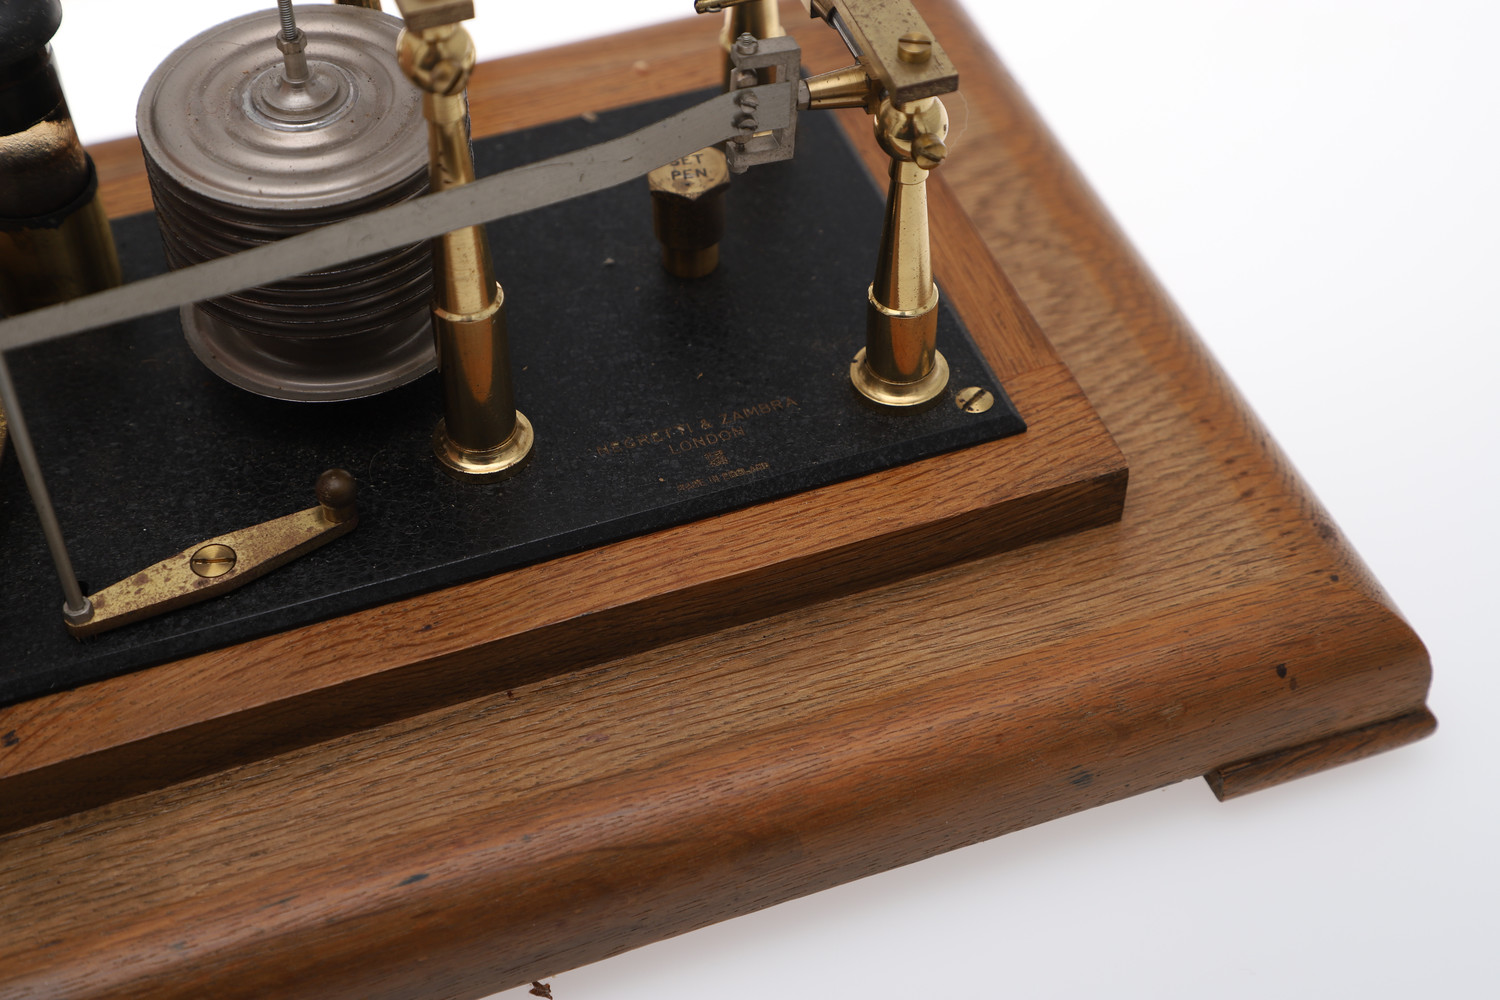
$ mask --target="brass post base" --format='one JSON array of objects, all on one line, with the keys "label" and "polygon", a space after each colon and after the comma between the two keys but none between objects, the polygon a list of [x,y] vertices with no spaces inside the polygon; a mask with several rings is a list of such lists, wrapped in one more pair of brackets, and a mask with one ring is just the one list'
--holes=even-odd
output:
[{"label": "brass post base", "polygon": [[871,370],[866,360],[866,349],[861,348],[850,364],[850,378],[854,388],[867,398],[882,405],[905,407],[920,405],[931,401],[943,393],[949,380],[949,367],[941,352],[934,352],[934,364],[926,375],[914,382],[900,383],[888,381]]},{"label": "brass post base", "polygon": [[674,276],[688,279],[705,277],[716,270],[719,260],[719,248],[717,244],[704,249],[686,250],[662,246],[662,262],[665,269]]},{"label": "brass post base", "polygon": [[14,315],[120,285],[122,280],[116,247],[102,203],[96,194],[54,228],[23,228],[0,232],[0,315]]},{"label": "brass post base", "polygon": [[467,480],[498,481],[510,477],[525,467],[533,452],[534,438],[532,424],[518,409],[515,413],[516,425],[510,436],[497,448],[480,451],[464,449],[448,437],[445,420],[439,420],[433,435],[433,446],[435,455],[450,474]]}]

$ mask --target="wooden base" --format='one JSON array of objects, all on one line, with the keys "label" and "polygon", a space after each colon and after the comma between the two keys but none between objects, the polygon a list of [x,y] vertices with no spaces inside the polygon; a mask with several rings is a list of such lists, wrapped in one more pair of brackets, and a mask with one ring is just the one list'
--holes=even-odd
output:
[{"label": "wooden base", "polygon": [[[235,725],[196,728],[224,713],[247,726],[235,766],[0,835],[0,892],[19,919],[0,941],[0,992],[65,997],[477,997],[740,913],[1151,788],[1216,771],[1226,796],[1423,735],[1428,656],[1165,298],[973,30],[948,2],[926,0],[922,10],[963,71],[969,121],[933,195],[943,220],[938,279],[997,286],[952,210],[965,208],[1131,463],[1131,490],[1120,523],[947,566],[749,619],[735,612],[738,593],[819,572],[825,554],[853,542],[835,508],[794,502],[780,519],[811,547],[768,580],[741,558],[751,524],[734,515],[708,522],[699,548],[658,536],[682,570],[685,601],[636,571],[655,555],[628,542],[601,567],[614,592],[590,605],[601,578],[568,559],[480,585],[494,614],[437,598],[358,616],[356,630],[328,625],[140,675],[151,683],[98,689],[96,701],[17,705],[0,725],[0,762],[71,810],[87,804],[107,775],[126,786],[164,753],[192,755],[195,739],[234,737]],[[477,78],[477,128],[513,127],[577,112],[581,79],[597,108],[713,82],[713,27],[694,21],[490,66]],[[958,505],[932,524],[961,525],[972,490],[1067,489],[1047,471],[1060,455],[1092,456],[1099,490],[1123,486],[1118,459],[1065,442],[1101,441],[1089,407],[1032,323],[1018,312],[975,334],[983,345],[1024,330],[998,362],[1032,428],[1025,484],[995,482],[983,465],[953,464]],[[303,705],[320,717],[347,689],[349,732],[288,750]],[[787,9],[815,72],[844,61],[836,38]],[[130,207],[116,172],[105,171],[104,189],[115,210]],[[554,630],[587,615],[575,646],[553,642]],[[79,746],[114,747],[96,769]],[[424,702],[429,677],[446,693]]]},{"label": "wooden base", "polygon": [[[996,264],[949,188],[932,184],[931,213],[939,281],[1029,425],[1025,433],[530,567],[0,709],[0,730],[14,741],[0,753],[0,833],[228,767],[735,623],[761,618],[966,559],[1119,520],[1128,476],[1124,457]],[[144,173],[127,174],[119,165],[140,160],[133,140],[97,152],[111,178],[110,205],[131,204],[146,189]],[[571,89],[573,115],[596,109],[597,93],[585,77]],[[480,108],[493,88],[482,75],[472,95]],[[849,315],[862,320],[865,303],[853,301]],[[861,135],[875,165],[886,161]],[[484,122],[488,130],[505,130],[509,120]]]}]

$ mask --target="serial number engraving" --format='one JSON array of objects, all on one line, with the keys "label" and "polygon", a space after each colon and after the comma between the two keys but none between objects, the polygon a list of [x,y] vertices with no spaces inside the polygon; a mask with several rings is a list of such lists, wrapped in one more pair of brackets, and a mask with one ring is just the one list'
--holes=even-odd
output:
[{"label": "serial number engraving", "polygon": [[770,466],[768,462],[762,461],[754,465],[712,474],[676,484],[676,491],[681,492],[689,492],[706,486],[726,483],[767,470]]}]

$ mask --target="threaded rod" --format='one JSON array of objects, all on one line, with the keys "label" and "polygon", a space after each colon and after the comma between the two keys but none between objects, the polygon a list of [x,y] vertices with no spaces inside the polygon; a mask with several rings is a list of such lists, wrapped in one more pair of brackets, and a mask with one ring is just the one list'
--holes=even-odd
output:
[{"label": "threaded rod", "polygon": [[280,20],[282,38],[288,42],[295,42],[298,32],[291,0],[278,0],[278,12]]}]

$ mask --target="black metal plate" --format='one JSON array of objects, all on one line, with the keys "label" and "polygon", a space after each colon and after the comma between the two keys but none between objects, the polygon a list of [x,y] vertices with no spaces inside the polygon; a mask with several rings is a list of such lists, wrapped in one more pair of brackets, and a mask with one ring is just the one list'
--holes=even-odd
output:
[{"label": "black metal plate", "polygon": [[[455,482],[431,458],[429,437],[442,408],[432,376],[375,399],[333,404],[284,403],[253,396],[217,380],[187,350],[174,312],[12,353],[11,364],[77,571],[95,591],[198,541],[312,505],[312,482],[323,468],[343,465],[360,479],[361,523],[354,533],[222,598],[78,643],[63,629],[60,592],[15,460],[7,451],[0,469],[0,704],[10,703],[770,499],[1025,430],[952,309],[943,306],[938,341],[951,366],[950,398],[922,412],[892,412],[867,404],[850,388],[846,366],[863,341],[864,299],[881,227],[881,200],[830,115],[803,115],[796,161],[757,168],[734,179],[721,266],[710,278],[684,283],[660,268],[644,181],[496,224],[490,231],[498,276],[506,288],[518,400],[539,438],[527,471],[493,486]],[[702,95],[690,95],[478,142],[475,156],[482,175],[611,138],[677,110]],[[128,280],[164,268],[153,218],[144,214],[115,225]],[[966,414],[951,403],[951,392],[970,384],[991,388],[999,400],[986,414]]]}]

